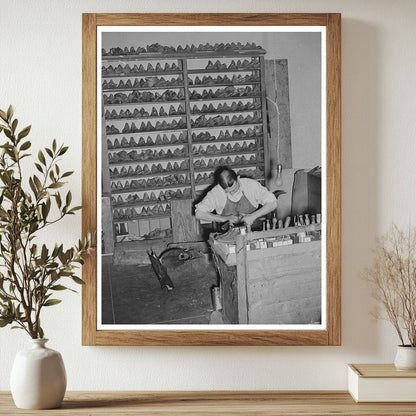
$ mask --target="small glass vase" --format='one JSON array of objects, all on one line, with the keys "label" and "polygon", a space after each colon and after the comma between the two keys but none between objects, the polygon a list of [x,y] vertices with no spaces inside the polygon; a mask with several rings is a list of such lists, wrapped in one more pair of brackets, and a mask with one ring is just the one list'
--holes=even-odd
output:
[{"label": "small glass vase", "polygon": [[56,408],[61,405],[66,389],[66,373],[62,357],[60,353],[45,346],[47,339],[31,339],[31,348],[17,353],[14,362],[11,373],[10,384],[12,396],[15,403],[16,407],[23,409],[47,409]]},{"label": "small glass vase", "polygon": [[403,346],[398,346],[396,356],[394,362],[396,369],[400,371],[416,371],[416,348],[409,345],[405,345]]}]

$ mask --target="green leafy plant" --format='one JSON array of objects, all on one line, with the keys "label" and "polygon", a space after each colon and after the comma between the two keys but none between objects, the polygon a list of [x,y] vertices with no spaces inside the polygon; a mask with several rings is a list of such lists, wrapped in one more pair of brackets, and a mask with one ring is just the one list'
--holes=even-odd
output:
[{"label": "green leafy plant", "polygon": [[411,226],[406,230],[400,230],[396,224],[392,224],[391,229],[378,239],[374,252],[375,256],[371,267],[366,268],[363,273],[363,277],[373,285],[373,296],[381,305],[382,309],[372,314],[378,319],[384,319],[388,321],[394,326],[402,346],[409,345],[416,348],[416,228]]},{"label": "green leafy plant", "polygon": [[70,279],[79,285],[85,283],[76,274],[83,262],[83,258],[93,250],[91,233],[89,233],[73,247],[65,250],[62,244],[55,244],[51,249],[45,244],[39,243],[39,232],[55,224],[68,215],[74,215],[81,207],[72,205],[72,195],[70,191],[64,193],[61,189],[65,184],[65,178],[72,176],[72,171],[61,172],[58,161],[69,149],[53,140],[51,147],[39,151],[34,165],[36,173],[32,175],[25,181],[22,170],[22,160],[32,155],[28,152],[32,143],[26,139],[32,126],[25,127],[17,133],[18,119],[13,117],[14,111],[11,105],[7,111],[0,110],[0,133],[5,134],[5,142],[0,145],[0,328],[10,324],[14,328],[22,328],[33,338],[44,338],[40,317],[42,309],[62,302],[53,297],[54,293],[65,290],[73,290],[62,284],[62,278]]}]

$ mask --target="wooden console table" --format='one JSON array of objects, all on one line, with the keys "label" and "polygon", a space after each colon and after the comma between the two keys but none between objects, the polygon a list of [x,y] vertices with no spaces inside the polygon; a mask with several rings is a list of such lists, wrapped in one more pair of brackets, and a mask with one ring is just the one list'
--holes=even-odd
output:
[{"label": "wooden console table", "polygon": [[67,392],[62,407],[58,409],[39,411],[17,409],[14,405],[11,395],[7,392],[0,392],[0,415],[43,415],[52,416],[71,415],[75,416],[84,415],[109,415],[113,416],[150,415],[167,415],[171,416],[194,415],[208,416],[239,415],[274,416],[313,415],[317,416],[332,415],[395,416],[416,414],[416,403],[356,403],[347,392],[327,391],[313,392],[309,391],[283,392],[268,391],[256,392],[250,391],[228,392],[186,392],[176,391],[174,392]]}]

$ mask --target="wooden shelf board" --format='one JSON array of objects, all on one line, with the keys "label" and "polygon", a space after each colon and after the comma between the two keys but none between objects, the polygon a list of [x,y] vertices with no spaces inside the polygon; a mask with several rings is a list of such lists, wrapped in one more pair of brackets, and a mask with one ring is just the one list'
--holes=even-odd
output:
[{"label": "wooden shelf board", "polygon": [[[200,415],[222,416],[227,415],[285,416],[292,415],[331,415],[348,416],[359,415],[364,416],[415,415],[415,403],[356,403],[346,391],[156,391],[118,391],[114,392],[98,391],[80,392],[68,391],[65,395],[61,408],[44,411],[48,416],[70,415],[75,416],[90,416],[107,414],[120,416],[137,415],[167,415],[171,416]],[[10,392],[0,392],[0,414],[9,415],[40,415],[40,410],[26,410],[15,408]]]}]

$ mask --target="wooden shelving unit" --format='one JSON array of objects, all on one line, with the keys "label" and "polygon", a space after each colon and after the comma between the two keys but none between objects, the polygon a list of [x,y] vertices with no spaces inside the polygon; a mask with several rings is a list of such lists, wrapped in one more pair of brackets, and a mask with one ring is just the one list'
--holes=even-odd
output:
[{"label": "wooden shelving unit", "polygon": [[170,216],[170,201],[174,199],[185,199],[194,200],[211,184],[214,170],[221,165],[229,165],[242,175],[250,176],[263,181],[268,170],[267,125],[264,79],[264,50],[254,46],[201,51],[181,48],[175,53],[168,48],[169,53],[149,52],[144,48],[131,49],[117,48],[102,55],[102,83],[105,138],[103,145],[104,158],[109,158],[102,166],[108,166],[110,182],[107,186],[111,195],[111,206],[116,239],[141,239],[158,229],[167,230],[171,229]]}]

